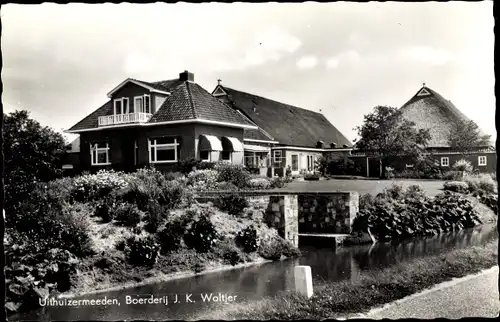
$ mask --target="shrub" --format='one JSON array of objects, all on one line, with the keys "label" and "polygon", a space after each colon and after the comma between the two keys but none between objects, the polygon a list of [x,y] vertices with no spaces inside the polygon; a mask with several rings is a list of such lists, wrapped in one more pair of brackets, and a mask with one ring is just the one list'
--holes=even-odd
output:
[{"label": "shrub", "polygon": [[467,160],[463,159],[460,159],[453,164],[452,169],[452,170],[464,173],[465,174],[467,174],[472,173],[474,168],[473,167],[471,162]]},{"label": "shrub", "polygon": [[100,202],[96,207],[94,215],[97,217],[101,218],[103,223],[106,223],[112,221],[114,212],[111,210],[107,203],[103,202]]},{"label": "shrub", "polygon": [[498,215],[498,195],[494,194],[488,194],[479,196],[478,197],[479,201],[484,204],[494,211],[495,214]]},{"label": "shrub", "polygon": [[448,182],[445,182],[443,185],[444,190],[446,190],[461,193],[466,193],[469,191],[469,187],[467,183],[466,182],[458,181],[452,181]]},{"label": "shrub", "polygon": [[497,189],[497,183],[492,179],[490,175],[481,175],[477,176],[468,176],[465,180],[466,184],[467,182],[469,192],[474,193],[472,192],[483,191],[486,193],[496,193]]},{"label": "shrub", "polygon": [[184,200],[189,200],[191,191],[185,188],[181,181],[177,180],[172,180],[174,181],[169,181],[165,182],[162,188],[160,197],[158,201],[162,205],[167,209],[173,209],[179,206]]},{"label": "shrub", "polygon": [[243,250],[247,253],[255,252],[257,250],[258,246],[257,232],[254,226],[248,226],[248,227],[244,229],[237,234],[235,238],[236,244],[243,248]]},{"label": "shrub", "polygon": [[271,185],[269,179],[265,178],[252,178],[254,179],[250,179],[248,183],[249,187],[254,189],[261,190],[269,189]]},{"label": "shrub", "polygon": [[379,240],[399,239],[414,236],[436,235],[443,231],[447,231],[472,227],[480,223],[479,214],[473,207],[472,203],[460,195],[448,191],[433,198],[405,199],[394,199],[389,202],[375,202],[371,207],[361,210],[355,221],[354,227],[356,231],[365,231],[369,227],[373,235]]},{"label": "shrub", "polygon": [[146,214],[146,221],[147,223],[145,227],[148,232],[153,233],[157,232],[165,217],[165,209],[156,201],[150,201],[147,207]]},{"label": "shrub", "polygon": [[229,182],[219,182],[221,183],[217,183],[215,187],[215,190],[224,191],[236,191],[239,189],[235,185]]},{"label": "shrub", "polygon": [[320,175],[318,174],[307,174],[304,176],[304,180],[314,181],[318,181],[320,179]]},{"label": "shrub", "polygon": [[406,198],[412,198],[416,199],[425,198],[425,193],[422,187],[418,185],[410,185],[405,189],[404,196]]},{"label": "shrub", "polygon": [[361,173],[362,173],[361,167],[356,165],[356,164],[353,160],[349,159],[345,162],[343,158],[335,160],[333,160],[327,162],[326,171],[327,174],[334,175],[357,175]]},{"label": "shrub", "polygon": [[375,199],[374,198],[372,194],[366,193],[367,194],[363,194],[359,199],[359,209],[365,209],[373,205]]},{"label": "shrub", "polygon": [[215,163],[211,162],[202,161],[194,159],[185,159],[187,160],[182,160],[179,164],[180,169],[181,173],[186,174],[187,174],[194,170],[200,170],[213,169],[215,165]]},{"label": "shrub", "polygon": [[189,173],[187,177],[188,180],[188,184],[192,186],[197,191],[210,190],[214,189],[218,180],[219,173],[214,170],[196,170]]},{"label": "shrub", "polygon": [[286,169],[285,176],[287,177],[291,177],[292,175],[292,171],[290,166],[289,165]]},{"label": "shrub", "polygon": [[199,252],[206,252],[214,246],[217,241],[219,237],[213,225],[208,218],[206,213],[193,223],[184,236],[184,240],[187,247],[192,248]]},{"label": "shrub", "polygon": [[114,212],[113,216],[118,223],[124,226],[129,227],[136,227],[141,220],[141,213],[139,209],[135,205],[127,203],[123,203],[118,205]]},{"label": "shrub", "polygon": [[442,179],[444,180],[459,181],[463,180],[463,173],[459,171],[448,171],[444,173],[443,172]]},{"label": "shrub", "polygon": [[260,256],[266,259],[273,260],[279,260],[282,256],[289,257],[295,257],[300,256],[300,251],[289,242],[278,236],[274,235],[269,239],[261,240],[259,245],[258,252]]},{"label": "shrub", "polygon": [[159,247],[154,238],[150,236],[146,237],[132,236],[127,240],[126,244],[125,253],[128,260],[131,264],[138,266],[152,266],[156,263],[159,251]]},{"label": "shrub", "polygon": [[248,183],[251,177],[249,172],[241,165],[235,165],[228,163],[221,162],[215,165],[214,169],[218,172],[217,182],[229,182],[233,184],[239,188],[244,188],[248,186]]},{"label": "shrub", "polygon": [[115,245],[115,249],[119,250],[120,251],[124,251],[126,247],[126,244],[127,240],[125,239],[121,239],[117,241]]},{"label": "shrub", "polygon": [[215,204],[219,209],[228,213],[234,216],[240,216],[245,208],[249,207],[249,203],[245,198],[240,196],[236,194],[232,194],[228,195],[221,195],[216,199]]},{"label": "shrub", "polygon": [[289,183],[291,179],[290,178],[292,177],[276,177],[270,180],[270,188],[281,188],[285,187],[286,183]]},{"label": "shrub", "polygon": [[219,257],[223,259],[225,263],[229,264],[234,266],[235,265],[244,262],[245,254],[239,249],[235,243],[234,239],[229,239],[225,238],[219,242],[214,250],[215,254]]},{"label": "shrub", "polygon": [[75,212],[72,207],[63,208],[60,203],[49,199],[47,195],[41,194],[36,195],[22,203],[20,207],[6,218],[8,227],[11,227],[24,234],[29,241],[27,246],[34,253],[44,252],[49,249],[56,248],[61,248],[69,251],[78,256],[85,256],[93,253],[92,243],[90,238],[87,217]]},{"label": "shrub", "polygon": [[168,223],[162,230],[157,233],[157,239],[159,244],[161,248],[162,253],[167,254],[170,252],[178,250],[181,246],[182,237],[184,233],[184,227],[181,226],[175,223]]},{"label": "shrub", "polygon": [[74,179],[74,188],[73,192],[74,198],[78,201],[90,201],[97,200],[106,196],[114,190],[125,188],[127,185],[126,177],[123,173],[119,172],[100,170],[95,174],[83,175]]},{"label": "shrub", "polygon": [[387,179],[391,179],[395,178],[395,173],[394,168],[390,167],[385,167],[385,178]]},{"label": "shrub", "polygon": [[184,174],[180,172],[168,172],[164,175],[166,180],[170,181],[179,179],[184,177]]}]

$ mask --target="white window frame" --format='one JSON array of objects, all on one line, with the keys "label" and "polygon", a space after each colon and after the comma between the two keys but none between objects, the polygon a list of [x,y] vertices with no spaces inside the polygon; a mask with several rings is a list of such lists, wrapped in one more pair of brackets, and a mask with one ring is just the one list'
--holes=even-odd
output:
[{"label": "white window frame", "polygon": [[[200,153],[200,161],[206,162],[210,162],[211,158],[211,151],[207,150],[201,150]],[[201,152],[206,152],[208,153],[208,157],[207,159],[203,159],[201,156]]]},{"label": "white window frame", "polygon": [[114,115],[118,115],[116,113],[116,106],[118,101],[122,102],[121,103],[121,115],[130,113],[129,112],[129,98],[127,97],[121,97],[123,98],[114,99],[113,112]]},{"label": "white window frame", "polygon": [[[486,166],[487,164],[487,156],[478,156],[478,166]],[[484,162],[481,162],[481,160],[484,160]]]},{"label": "white window frame", "polygon": [[[158,144],[156,142],[157,139],[160,139],[160,137],[156,138],[152,138],[148,139],[148,156],[149,162],[154,164],[165,163],[177,163],[179,159],[178,154],[178,149],[179,143],[177,139],[178,138],[174,138],[174,143]],[[169,160],[157,161],[157,149],[159,148],[166,148],[173,149],[174,151],[175,160]],[[155,150],[154,157],[155,161],[151,159],[151,149],[154,148]]]},{"label": "white window frame", "polygon": [[442,167],[449,167],[449,157],[441,157],[441,161],[440,159],[441,163],[440,161]]},{"label": "white window frame", "polygon": [[[149,94],[145,94],[143,95],[134,97],[134,112],[139,113],[146,113],[151,114],[151,97]],[[141,103],[141,107],[137,106],[137,101],[140,100],[142,104]],[[146,103],[146,101],[148,104],[148,110],[147,112],[145,107]]]},{"label": "white window frame", "polygon": [[[89,145],[90,145],[90,151],[91,165],[94,166],[110,165],[109,158],[109,144],[110,143],[106,142],[106,147],[104,148],[99,148],[98,146],[98,142],[96,142],[93,146],[91,142]],[[99,163],[98,161],[99,159],[97,154],[105,152],[106,154],[106,162],[104,163]]]},{"label": "white window frame", "polygon": [[308,165],[307,170],[310,171],[314,171],[314,156],[312,155],[307,155],[307,167]]}]

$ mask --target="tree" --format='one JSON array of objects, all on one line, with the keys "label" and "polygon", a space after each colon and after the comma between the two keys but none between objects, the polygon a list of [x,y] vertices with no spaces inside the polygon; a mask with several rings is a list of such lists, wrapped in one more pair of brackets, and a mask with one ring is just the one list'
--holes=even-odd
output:
[{"label": "tree", "polygon": [[68,147],[62,135],[54,131],[50,128],[41,126],[38,122],[30,118],[27,110],[13,112],[8,115],[4,114],[3,143],[3,151],[5,160],[4,165],[5,203],[7,210],[11,209],[28,197],[30,193],[37,183],[49,181],[62,175],[62,158]]},{"label": "tree", "polygon": [[485,147],[491,145],[490,138],[491,140],[491,135],[483,135],[480,131],[478,125],[472,120],[467,121],[465,120],[460,120],[453,125],[448,136],[448,143],[451,148],[458,150],[463,154],[467,154],[471,152],[478,147]]},{"label": "tree", "polygon": [[377,106],[372,113],[364,116],[364,121],[362,125],[355,128],[360,138],[356,143],[356,148],[380,159],[382,163],[382,175],[385,175],[385,167],[389,165],[391,158],[398,157],[410,157],[415,160],[425,151],[426,143],[431,139],[429,130],[417,129],[415,123],[407,120],[402,117],[400,110],[392,107],[384,106]]}]

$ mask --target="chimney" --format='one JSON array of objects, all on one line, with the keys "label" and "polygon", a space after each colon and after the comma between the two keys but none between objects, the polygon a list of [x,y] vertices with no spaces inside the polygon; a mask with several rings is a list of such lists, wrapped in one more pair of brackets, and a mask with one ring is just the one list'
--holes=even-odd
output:
[{"label": "chimney", "polygon": [[330,143],[330,148],[334,149],[335,147],[336,149],[336,144],[337,143],[334,142]]},{"label": "chimney", "polygon": [[217,81],[219,86],[220,84],[221,86],[221,79],[219,79]]},{"label": "chimney", "polygon": [[194,74],[189,72],[186,69],[185,71],[179,74],[179,80],[182,81],[187,81],[194,82]]}]

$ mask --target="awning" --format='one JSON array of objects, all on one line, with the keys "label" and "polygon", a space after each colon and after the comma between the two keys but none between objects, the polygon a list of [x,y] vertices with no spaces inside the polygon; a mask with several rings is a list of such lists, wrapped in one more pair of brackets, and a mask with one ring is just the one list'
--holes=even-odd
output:
[{"label": "awning", "polygon": [[235,152],[242,152],[243,150],[243,146],[242,142],[237,139],[238,138],[230,137],[223,137],[225,138],[231,143],[232,147],[232,151]]},{"label": "awning", "polygon": [[209,135],[200,135],[199,150],[202,151],[222,151],[222,144],[220,140],[215,136]]},{"label": "awning", "polygon": [[250,145],[244,144],[244,149],[245,151],[258,152],[270,152],[270,148],[268,147],[256,145]]}]

